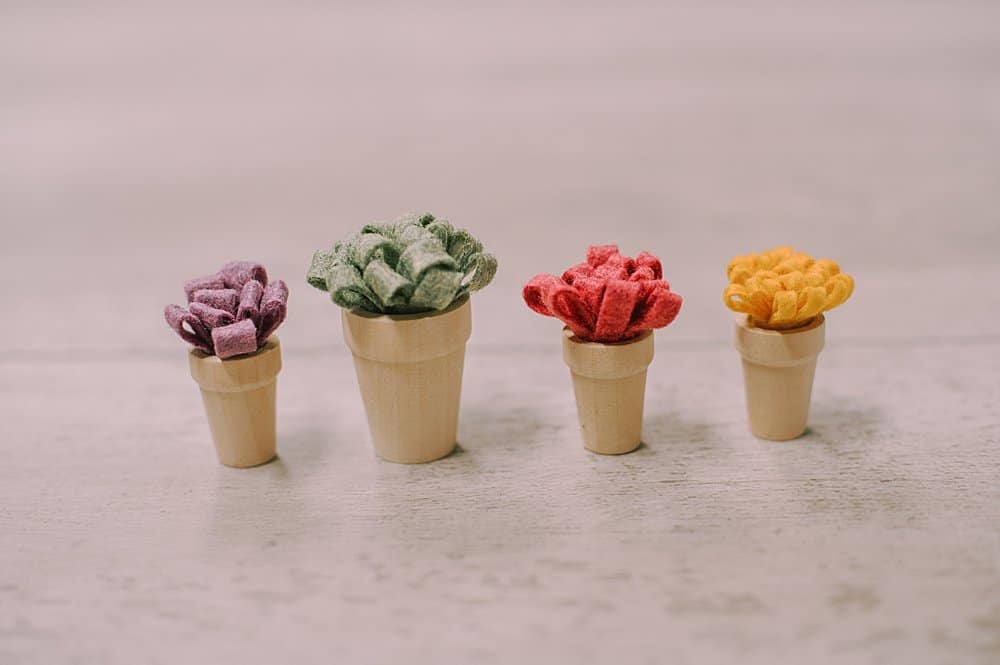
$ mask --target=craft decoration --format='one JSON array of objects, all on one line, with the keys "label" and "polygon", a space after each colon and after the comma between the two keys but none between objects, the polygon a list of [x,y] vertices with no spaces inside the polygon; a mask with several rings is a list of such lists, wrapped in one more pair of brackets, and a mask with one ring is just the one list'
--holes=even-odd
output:
[{"label": "craft decoration", "polygon": [[340,306],[344,339],[352,354],[376,455],[397,463],[423,463],[445,457],[455,449],[465,349],[472,327],[470,294],[490,284],[498,265],[475,236],[429,214],[403,216],[392,221],[369,224],[326,250],[315,252],[306,280],[317,289],[328,291],[334,303]]},{"label": "craft decoration", "polygon": [[647,368],[654,356],[653,330],[669,325],[678,314],[683,300],[664,281],[661,260],[644,251],[633,259],[622,255],[615,244],[589,247],[586,261],[567,270],[561,278],[546,274],[536,275],[523,288],[523,298],[531,309],[541,314],[558,318],[565,324],[563,335],[563,357],[571,372],[584,447],[599,454],[623,454],[635,450],[641,442]]},{"label": "craft decoration", "polygon": [[724,292],[724,302],[731,310],[749,315],[756,326],[776,330],[790,329],[806,325],[818,315],[842,304],[852,295],[855,280],[849,275],[841,272],[838,264],[830,259],[815,259],[807,254],[795,251],[786,245],[762,253],[735,257],[727,267],[728,285]]},{"label": "craft decoration", "polygon": [[180,337],[203,353],[225,359],[254,352],[261,348],[285,319],[287,311],[288,287],[281,279],[268,283],[266,269],[258,263],[246,261],[233,261],[226,264],[215,274],[190,280],[183,285],[189,306],[168,305],[163,312],[167,323]]},{"label": "craft decoration", "polygon": [[310,285],[329,293],[334,303],[346,309],[385,314],[411,314],[446,310],[454,303],[470,293],[482,289],[493,279],[497,268],[496,258],[483,251],[482,243],[465,230],[455,228],[446,220],[425,213],[406,215],[391,221],[368,224],[327,250],[316,251],[306,278]]},{"label": "craft decoration", "polygon": [[682,303],[681,296],[671,291],[668,281],[663,280],[661,260],[647,252],[641,252],[634,259],[622,255],[615,244],[589,247],[586,262],[574,266],[565,271],[561,278],[548,274],[540,274],[531,279],[523,289],[523,298],[531,309],[543,315],[559,318],[582,341],[616,343],[635,338],[644,332],[669,325],[676,318]]},{"label": "craft decoration", "polygon": [[853,293],[854,281],[851,276],[840,272],[838,264],[828,259],[815,260],[807,254],[795,252],[791,247],[780,247],[766,252],[735,257],[726,268],[729,284],[723,293],[726,306],[742,315],[735,322],[735,345],[742,359],[748,417],[751,432],[759,438],[782,441],[797,438],[806,430],[817,358],[825,343],[825,312],[845,302]]},{"label": "craft decoration", "polygon": [[167,323],[178,335],[193,347],[188,354],[191,374],[199,386],[218,459],[224,465],[237,468],[257,466],[274,458],[276,454],[276,394],[277,376],[281,369],[280,343],[273,334],[286,318],[288,289],[282,280],[269,282],[263,265],[247,261],[233,261],[225,264],[217,273],[187,281],[184,285],[188,306],[169,305],[163,310]]}]

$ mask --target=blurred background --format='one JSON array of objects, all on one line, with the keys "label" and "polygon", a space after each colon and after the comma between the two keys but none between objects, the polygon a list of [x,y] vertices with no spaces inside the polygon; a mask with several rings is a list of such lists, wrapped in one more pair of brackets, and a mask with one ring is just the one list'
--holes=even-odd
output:
[{"label": "blurred background", "polygon": [[[506,2],[492,8],[467,3],[205,2],[0,3],[0,260],[16,286],[3,341],[8,353],[57,347],[80,353],[115,350],[180,353],[178,344],[161,320],[162,305],[181,300],[183,279],[212,272],[229,258],[257,259],[292,286],[291,314],[282,334],[287,349],[340,345],[339,316],[325,296],[303,282],[311,254],[363,223],[426,210],[474,231],[501,260],[495,285],[475,297],[475,344],[557,344],[559,325],[530,313],[520,300],[520,286],[536,272],[558,272],[581,259],[590,243],[617,243],[629,255],[646,248],[662,257],[671,285],[687,299],[679,319],[659,340],[660,345],[724,341],[731,334],[720,296],[730,256],[786,243],[836,260],[859,281],[854,300],[833,316],[830,337],[860,338],[991,334],[1000,292],[980,286],[1000,279],[995,253],[1000,246],[1000,4],[991,2],[679,3]],[[916,283],[901,269],[917,264],[927,279]]]}]

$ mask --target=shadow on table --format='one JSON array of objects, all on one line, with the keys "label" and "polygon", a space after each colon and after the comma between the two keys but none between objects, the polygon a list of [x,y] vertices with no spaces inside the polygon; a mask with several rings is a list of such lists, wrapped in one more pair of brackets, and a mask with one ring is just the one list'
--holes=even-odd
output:
[{"label": "shadow on table", "polygon": [[812,441],[835,447],[842,443],[848,443],[859,440],[867,440],[884,432],[886,425],[886,419],[880,406],[862,405],[845,400],[833,401],[827,400],[822,402],[813,402],[810,409],[809,425],[804,435],[797,440],[805,442]]},{"label": "shadow on table", "polygon": [[457,454],[465,456],[474,456],[478,451],[486,448],[503,450],[507,452],[525,451],[564,434],[565,420],[547,411],[531,406],[521,406],[516,408],[492,409],[477,407],[463,408],[459,430],[459,443],[462,450]]},{"label": "shadow on table", "polygon": [[644,447],[652,451],[658,446],[667,445],[689,449],[702,449],[717,448],[721,440],[721,436],[714,424],[702,421],[688,420],[675,413],[666,413],[660,412],[649,416],[645,419],[643,427],[643,439]]}]

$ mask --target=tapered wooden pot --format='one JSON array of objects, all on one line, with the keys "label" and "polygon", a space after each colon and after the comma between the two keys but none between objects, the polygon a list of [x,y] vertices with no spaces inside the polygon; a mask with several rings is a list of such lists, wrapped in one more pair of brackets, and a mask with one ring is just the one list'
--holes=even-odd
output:
[{"label": "tapered wooden pot", "polygon": [[624,454],[634,450],[641,444],[645,388],[647,368],[654,356],[653,332],[647,331],[637,338],[620,344],[607,344],[581,341],[567,327],[563,331],[563,357],[571,371],[580,425],[585,448],[596,453],[611,455]]},{"label": "tapered wooden pot", "polygon": [[261,349],[252,354],[223,360],[192,349],[189,356],[191,374],[200,387],[203,401],[218,458],[222,464],[232,467],[253,467],[269,461],[276,456],[276,381],[282,365],[279,340],[272,336]]},{"label": "tapered wooden pot", "polygon": [[342,319],[345,341],[352,352],[358,381],[376,454],[383,459],[399,463],[420,463],[432,461],[450,454],[455,447],[466,342],[471,334],[471,304],[467,297],[440,313],[413,315],[380,315],[359,311],[343,310]]},{"label": "tapered wooden pot", "polygon": [[770,330],[754,327],[747,317],[738,317],[735,326],[735,344],[742,357],[747,407],[751,432],[759,438],[781,441],[799,437],[806,429],[813,382],[818,355],[824,345],[825,318],[821,315],[803,327],[785,331]]}]

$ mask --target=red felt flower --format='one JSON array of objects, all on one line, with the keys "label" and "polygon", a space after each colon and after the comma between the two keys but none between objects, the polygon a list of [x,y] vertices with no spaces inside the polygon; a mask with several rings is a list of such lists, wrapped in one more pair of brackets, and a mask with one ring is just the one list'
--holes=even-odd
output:
[{"label": "red felt flower", "polygon": [[560,278],[547,274],[537,275],[524,286],[523,295],[526,304],[538,313],[560,319],[579,338],[586,341],[609,343],[627,341],[646,331],[667,326],[676,318],[682,303],[682,297],[671,291],[667,282],[662,279],[662,263],[652,254],[643,251],[634,258],[622,256],[615,245],[589,247],[586,262],[569,268]]}]

